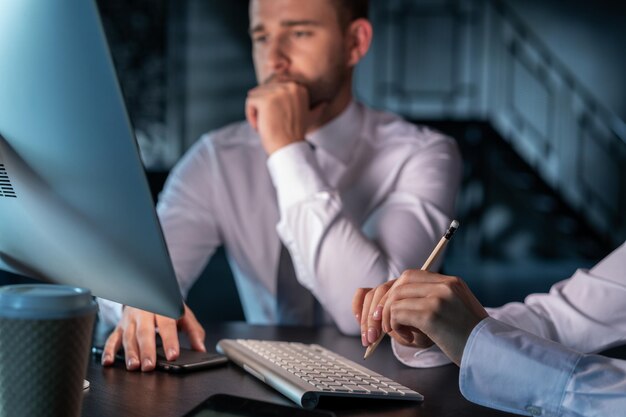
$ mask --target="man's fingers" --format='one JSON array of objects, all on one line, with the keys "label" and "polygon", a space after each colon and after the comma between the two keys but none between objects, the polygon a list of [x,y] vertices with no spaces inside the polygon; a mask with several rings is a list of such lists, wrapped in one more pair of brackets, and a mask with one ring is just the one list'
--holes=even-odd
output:
[{"label": "man's fingers", "polygon": [[118,326],[114,330],[108,337],[104,346],[101,361],[102,365],[107,366],[113,365],[115,358],[116,353],[118,352],[122,344],[122,338],[123,332],[122,328]]},{"label": "man's fingers", "polygon": [[250,99],[248,99],[247,101],[246,99],[245,112],[246,118],[248,122],[252,127],[255,131],[258,131],[258,113],[257,109],[252,103]]},{"label": "man's fingers", "polygon": [[139,353],[139,349],[135,332],[136,326],[134,322],[130,322],[123,331],[122,342],[124,348],[126,365],[127,370],[137,370],[140,368]]},{"label": "man's fingers", "polygon": [[156,315],[156,324],[159,330],[159,334],[161,338],[163,347],[167,360],[171,361],[178,358],[180,351],[176,320],[164,316]]},{"label": "man's fingers", "polygon": [[154,370],[156,362],[156,333],[155,329],[156,319],[156,315],[152,313],[142,312],[139,316],[137,320],[136,338],[139,351],[139,356],[141,364],[141,370],[145,372]]},{"label": "man's fingers", "polygon": [[203,352],[206,352],[206,348],[204,342],[205,336],[205,332],[203,328],[200,324],[191,310],[185,305],[185,312],[183,317],[179,321],[182,330],[187,333],[191,344],[192,349]]}]

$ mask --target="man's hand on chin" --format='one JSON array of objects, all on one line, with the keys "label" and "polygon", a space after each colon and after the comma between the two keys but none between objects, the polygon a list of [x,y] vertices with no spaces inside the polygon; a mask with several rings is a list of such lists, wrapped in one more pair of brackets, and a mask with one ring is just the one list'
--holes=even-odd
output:
[{"label": "man's hand on chin", "polygon": [[304,86],[293,81],[273,81],[256,87],[248,92],[246,103],[246,118],[251,125],[260,135],[263,147],[268,155],[287,145],[304,140],[307,129],[318,120],[326,106],[324,102],[310,110],[309,106],[310,99],[308,90]]}]

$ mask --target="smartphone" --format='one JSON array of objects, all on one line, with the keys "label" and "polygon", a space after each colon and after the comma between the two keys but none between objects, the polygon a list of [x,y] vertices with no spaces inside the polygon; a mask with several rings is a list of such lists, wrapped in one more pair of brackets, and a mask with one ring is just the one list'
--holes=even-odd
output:
[{"label": "smartphone", "polygon": [[[157,346],[156,368],[163,371],[175,373],[180,373],[211,368],[224,364],[229,360],[226,356],[215,353],[201,352],[183,348],[180,348],[180,353],[178,358],[173,361],[168,361],[161,346]],[[99,346],[93,346],[92,353],[100,358],[103,352],[103,348]],[[119,351],[116,355],[116,359],[124,363],[125,359],[124,351]]]},{"label": "smartphone", "polygon": [[328,411],[318,410],[307,410],[299,408],[281,405],[225,394],[214,394],[183,417],[279,417],[283,416],[298,417],[336,417],[334,413]]}]

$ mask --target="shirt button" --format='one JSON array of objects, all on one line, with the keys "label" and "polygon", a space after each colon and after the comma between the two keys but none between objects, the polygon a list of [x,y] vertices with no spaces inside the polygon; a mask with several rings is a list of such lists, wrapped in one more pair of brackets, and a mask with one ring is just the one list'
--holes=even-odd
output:
[{"label": "shirt button", "polygon": [[530,405],[525,408],[527,412],[528,412],[533,416],[538,416],[542,415],[543,409],[540,407]]}]

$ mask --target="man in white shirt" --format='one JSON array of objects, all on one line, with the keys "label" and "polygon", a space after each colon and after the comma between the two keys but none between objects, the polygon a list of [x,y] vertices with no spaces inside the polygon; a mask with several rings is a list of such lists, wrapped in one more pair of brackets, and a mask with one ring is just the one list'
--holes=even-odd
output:
[{"label": "man in white shirt", "polygon": [[[527,297],[524,303],[511,303],[499,308],[485,310],[460,278],[413,270],[404,272],[399,279],[382,285],[375,290],[359,289],[354,297],[353,311],[364,328],[371,326],[391,332],[395,355],[405,364],[416,367],[437,366],[452,361],[460,366],[459,388],[466,398],[482,405],[524,415],[622,417],[626,409],[626,361],[591,354],[626,343],[626,242],[589,270],[579,269],[572,277],[554,285],[548,294],[534,294]],[[373,342],[363,339],[364,347]]]},{"label": "man in white shirt", "polygon": [[[351,316],[350,299],[357,286],[376,286],[424,260],[449,223],[460,178],[461,162],[455,143],[441,134],[409,124],[390,114],[373,111],[353,101],[351,88],[353,68],[368,50],[373,31],[366,17],[367,0],[253,0],[250,5],[250,32],[253,42],[253,57],[259,86],[250,91],[246,103],[246,121],[207,134],[191,149],[172,172],[161,195],[157,209],[182,293],[186,294],[217,246],[224,244],[248,322],[262,324],[333,321],[345,334],[359,331]],[[102,363],[112,365],[115,352],[124,345],[127,370],[153,370],[155,361],[155,332],[158,328],[168,360],[178,357],[177,322],[171,319],[100,300],[103,319],[116,326],[105,345]],[[204,350],[204,331],[187,307],[178,327],[188,333],[193,349]],[[283,271],[296,270],[290,286]]]}]

